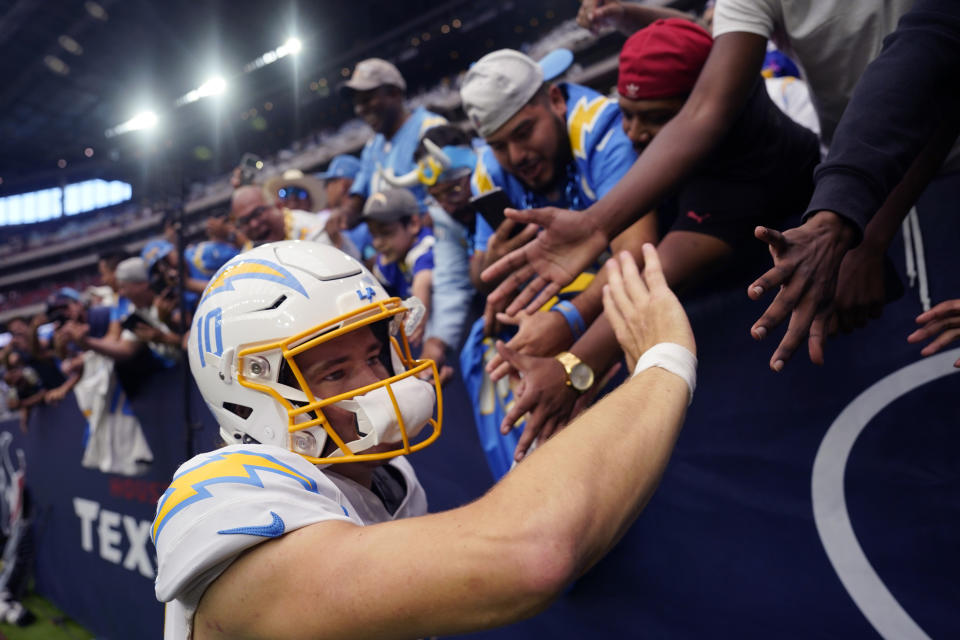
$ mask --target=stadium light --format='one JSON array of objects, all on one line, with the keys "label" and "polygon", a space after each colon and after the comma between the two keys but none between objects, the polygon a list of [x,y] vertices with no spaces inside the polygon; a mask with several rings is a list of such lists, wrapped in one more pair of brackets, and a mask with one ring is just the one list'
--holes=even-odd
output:
[{"label": "stadium light", "polygon": [[203,95],[203,97],[221,94],[226,91],[227,85],[225,79],[219,76],[212,77],[200,87],[200,91]]},{"label": "stadium light", "polygon": [[158,123],[159,119],[155,112],[149,110],[138,113],[123,123],[104,132],[107,138],[138,130],[145,130],[154,128]]},{"label": "stadium light", "polygon": [[283,46],[285,49],[287,55],[295,55],[299,53],[302,48],[302,44],[300,40],[295,37],[290,37]]},{"label": "stadium light", "polygon": [[302,50],[303,46],[302,42],[297,37],[291,36],[284,44],[263,54],[248,64],[244,68],[244,72],[248,72],[256,70],[273,63],[288,56],[297,54]]},{"label": "stadium light", "polygon": [[224,93],[227,88],[227,81],[221,76],[213,76],[203,83],[200,87],[189,92],[176,101],[176,106],[180,106],[198,101],[203,98],[219,95]]}]

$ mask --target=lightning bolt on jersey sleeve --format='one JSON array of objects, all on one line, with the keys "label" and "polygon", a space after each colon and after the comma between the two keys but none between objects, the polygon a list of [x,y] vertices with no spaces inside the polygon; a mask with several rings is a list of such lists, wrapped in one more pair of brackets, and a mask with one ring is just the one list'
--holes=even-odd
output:
[{"label": "lightning bolt on jersey sleeve", "polygon": [[200,599],[206,589],[245,550],[265,541],[309,525],[330,520],[348,521],[358,526],[426,513],[425,494],[408,462],[399,458],[390,462],[402,474],[407,495],[395,513],[389,514],[372,492],[341,476],[325,473],[296,454],[280,448],[261,445],[233,445],[199,455],[181,466],[159,501],[151,535],[157,550],[158,570],[155,588],[158,600],[167,602],[165,638],[190,638],[190,625]]}]

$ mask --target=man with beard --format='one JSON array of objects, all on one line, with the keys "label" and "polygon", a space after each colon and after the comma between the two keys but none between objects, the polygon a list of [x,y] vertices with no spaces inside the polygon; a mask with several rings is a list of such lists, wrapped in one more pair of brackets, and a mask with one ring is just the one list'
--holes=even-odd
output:
[{"label": "man with beard", "polygon": [[[468,118],[489,146],[479,151],[471,186],[476,196],[500,187],[515,208],[558,206],[576,210],[585,209],[607,193],[622,177],[636,159],[636,153],[622,129],[620,112],[616,102],[586,87],[570,83],[550,83],[561,71],[553,67],[553,54],[538,62],[515,50],[503,49],[486,55],[469,68],[461,88],[461,96]],[[555,299],[535,313],[512,316],[496,315],[498,323],[517,326],[516,334],[507,341],[507,348],[524,355],[562,358],[553,362],[562,379],[570,380],[570,371],[592,369],[589,364],[566,352],[600,313],[605,273],[588,269]],[[500,257],[536,236],[536,228],[530,227],[511,238],[515,223],[507,219],[494,231],[482,218],[477,218],[472,271],[477,274]],[[656,218],[651,211],[609,244],[614,251],[628,251],[640,262],[642,244],[656,241]],[[498,379],[515,369],[498,354],[493,354],[487,368]],[[590,372],[576,391],[586,393],[601,376]],[[492,322],[494,309],[488,309],[486,334],[498,333]],[[474,284],[488,292],[494,283],[478,281]]]},{"label": "man with beard", "polygon": [[[758,73],[753,91],[731,130],[710,156],[657,207],[661,227],[668,230],[658,248],[667,281],[677,292],[708,278],[712,288],[724,279],[724,269],[728,279],[766,259],[766,248],[752,238],[755,225],[780,225],[789,215],[799,215],[812,190],[812,173],[819,157],[816,135],[790,120],[770,101]],[[618,90],[623,129],[636,151],[641,153],[667,123],[681,110],[712,48],[712,39],[706,31],[689,20],[673,18],[659,21],[637,32],[626,42],[620,56]],[[578,398],[576,391],[565,385],[562,371],[548,359],[513,354],[507,349],[507,360],[524,373],[526,381],[516,403],[503,419],[502,429],[531,410],[524,435],[538,433],[542,421],[548,434],[556,420],[564,421],[570,416]],[[581,360],[603,370],[618,358],[613,332],[602,317],[569,350]],[[518,446],[518,451],[529,441],[524,437]],[[494,372],[494,380],[504,373]]]},{"label": "man with beard", "polygon": [[[619,111],[615,102],[588,88],[570,83],[545,83],[545,73],[541,65],[518,51],[503,49],[484,56],[468,71],[461,89],[463,106],[471,122],[490,147],[480,152],[472,183],[473,193],[479,195],[500,187],[514,206],[521,209],[560,205],[577,210],[588,207],[613,187],[627,171],[636,157],[630,142],[621,130]],[[495,230],[479,219],[474,250],[486,252],[488,240]],[[655,233],[654,216],[646,218],[649,239]]]}]

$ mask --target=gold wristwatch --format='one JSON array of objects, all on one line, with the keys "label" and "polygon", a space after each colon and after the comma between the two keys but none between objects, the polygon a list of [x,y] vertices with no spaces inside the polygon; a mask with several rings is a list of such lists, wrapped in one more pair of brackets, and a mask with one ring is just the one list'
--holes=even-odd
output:
[{"label": "gold wristwatch", "polygon": [[594,373],[591,367],[578,358],[575,354],[564,351],[554,357],[564,368],[567,377],[566,384],[582,394],[594,384]]}]

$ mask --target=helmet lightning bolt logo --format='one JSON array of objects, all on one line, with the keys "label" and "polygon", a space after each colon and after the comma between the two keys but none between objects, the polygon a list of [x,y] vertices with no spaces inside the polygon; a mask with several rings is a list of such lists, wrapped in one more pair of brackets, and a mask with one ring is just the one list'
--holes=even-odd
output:
[{"label": "helmet lightning bolt logo", "polygon": [[604,109],[610,101],[605,96],[599,96],[588,102],[586,97],[581,97],[572,110],[568,123],[568,128],[571,148],[575,156],[586,159],[586,138],[588,133],[592,131]]},{"label": "helmet lightning bolt logo", "polygon": [[229,265],[218,272],[211,281],[204,293],[204,299],[221,292],[234,290],[234,281],[244,279],[252,279],[263,280],[282,284],[290,288],[308,298],[309,296],[304,288],[293,274],[278,264],[270,261],[259,259],[247,259],[235,264]]},{"label": "helmet lightning bolt logo", "polygon": [[175,476],[168,488],[160,498],[151,533],[152,541],[156,544],[159,536],[166,524],[181,510],[195,503],[213,497],[208,488],[217,484],[242,484],[264,488],[261,473],[265,472],[287,477],[293,479],[309,492],[318,493],[318,486],[316,482],[290,466],[269,455],[260,453],[235,451],[227,453],[212,455],[200,465]]}]

